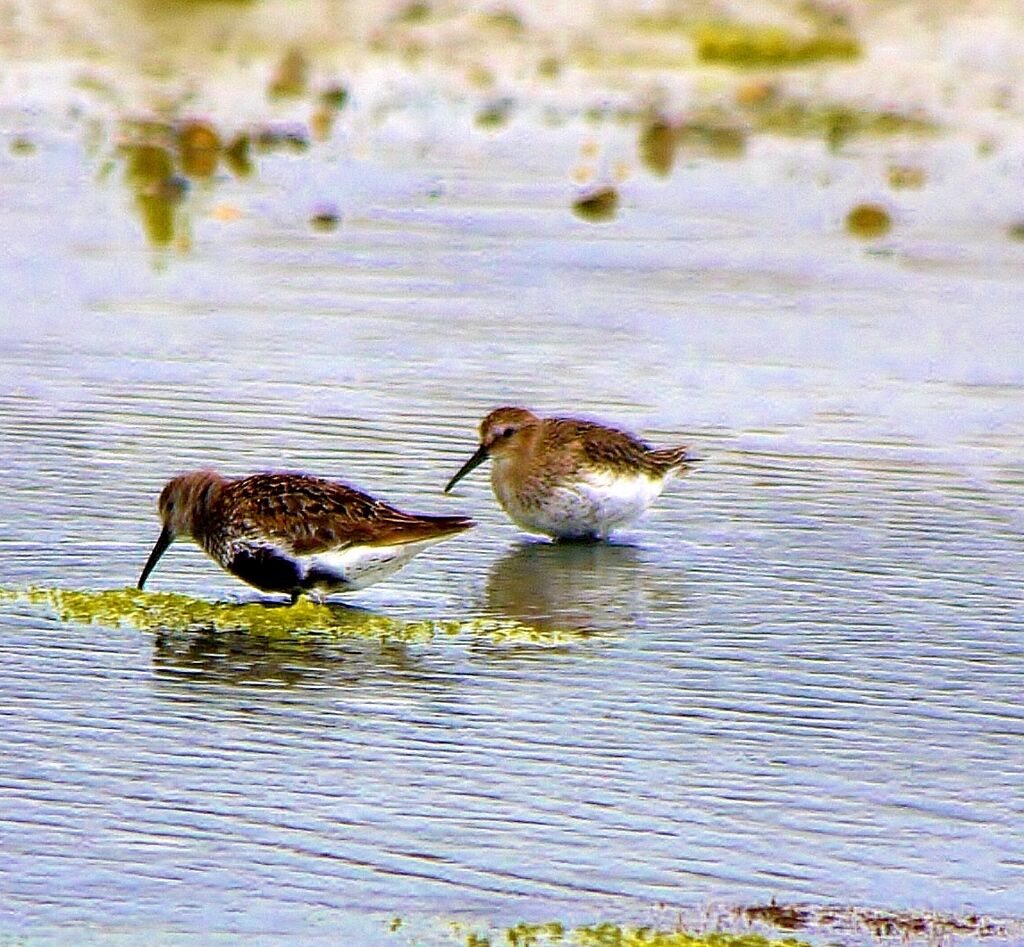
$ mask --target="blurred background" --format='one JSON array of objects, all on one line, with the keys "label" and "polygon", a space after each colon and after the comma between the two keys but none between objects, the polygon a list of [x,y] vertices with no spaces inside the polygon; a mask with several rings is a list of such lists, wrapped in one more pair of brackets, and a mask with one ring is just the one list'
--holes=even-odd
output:
[{"label": "blurred background", "polygon": [[[338,0],[0,0],[0,709],[6,742],[0,760],[0,940],[15,943],[350,943],[359,945],[553,943],[573,926],[612,923],[578,943],[635,943],[638,925],[795,935],[815,943],[1021,943],[1024,574],[1024,8],[1014,0],[811,0],[342,3]],[[344,605],[289,614],[225,575],[190,545],[175,546],[140,596],[130,591],[157,534],[155,498],[169,476],[204,465],[232,475],[295,468],[346,480],[409,509],[471,513],[481,524]],[[498,510],[482,469],[445,498],[440,489],[475,447],[479,418],[500,403],[603,418],[661,444],[690,443],[706,461],[609,546],[565,549],[526,538]]]}]

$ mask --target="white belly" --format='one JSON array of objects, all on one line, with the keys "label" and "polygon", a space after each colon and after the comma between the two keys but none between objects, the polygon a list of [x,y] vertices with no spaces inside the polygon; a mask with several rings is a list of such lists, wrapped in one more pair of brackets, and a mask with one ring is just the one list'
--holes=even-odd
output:
[{"label": "white belly", "polygon": [[607,537],[613,530],[636,521],[660,494],[664,485],[664,479],[649,477],[643,474],[627,475],[606,471],[591,471],[575,480],[563,482],[547,490],[540,496],[533,497],[509,489],[495,479],[494,488],[499,500],[515,523],[528,531],[543,533],[558,538]]},{"label": "white belly", "polygon": [[385,546],[354,546],[341,550],[317,554],[306,558],[307,571],[314,568],[324,579],[316,583],[316,587],[327,592],[340,589],[357,590],[376,583],[394,574],[425,548],[442,540],[438,538],[399,545]]}]

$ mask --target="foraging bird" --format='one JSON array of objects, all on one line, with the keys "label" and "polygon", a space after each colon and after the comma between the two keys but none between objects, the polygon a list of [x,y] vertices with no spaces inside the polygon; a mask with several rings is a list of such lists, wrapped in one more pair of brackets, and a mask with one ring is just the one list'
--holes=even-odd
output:
[{"label": "foraging bird", "polygon": [[695,458],[683,447],[656,449],[628,433],[598,423],[572,418],[541,418],[523,407],[501,407],[489,413],[480,424],[480,447],[447,484],[446,494],[458,481],[488,458],[492,459],[491,480],[494,494],[511,519],[523,529],[561,539],[598,539],[638,519],[660,493],[671,476],[688,471]]},{"label": "foraging bird", "polygon": [[138,581],[141,590],[158,560],[176,538],[191,538],[227,571],[262,591],[289,593],[294,604],[303,592],[314,596],[363,588],[393,574],[423,549],[475,525],[470,518],[459,516],[411,515],[344,484],[303,474],[267,473],[231,480],[207,469],[177,476],[165,485],[158,502],[163,528]]}]

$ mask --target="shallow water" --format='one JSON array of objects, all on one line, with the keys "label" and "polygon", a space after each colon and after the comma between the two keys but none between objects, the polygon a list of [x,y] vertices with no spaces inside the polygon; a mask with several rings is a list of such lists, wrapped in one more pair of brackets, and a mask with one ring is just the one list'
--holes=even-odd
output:
[{"label": "shallow water", "polygon": [[[365,130],[357,148],[344,134],[306,155],[261,155],[254,179],[219,178],[188,196],[189,248],[148,246],[121,164],[104,173],[81,120],[8,109],[4,127],[33,137],[34,154],[0,153],[0,226],[3,230],[0,546],[4,595],[0,595],[0,803],[5,871],[0,872],[0,936],[43,942],[70,929],[107,944],[239,935],[367,944],[446,936],[431,918],[644,922],[656,907],[801,901],[1021,916],[1023,882],[1024,521],[1024,245],[1007,240],[999,214],[1016,199],[1017,181],[954,136],[915,147],[936,183],[906,198],[894,233],[867,245],[842,232],[843,215],[893,148],[874,141],[838,157],[816,143],[758,136],[742,161],[687,161],[665,179],[634,168],[613,222],[591,225],[569,213],[580,140],[597,139],[603,156],[635,156],[635,128],[516,121],[497,135],[473,132],[456,104],[452,128],[419,116]],[[234,474],[275,467],[338,476],[414,510],[472,513],[480,528],[432,549],[395,578],[292,633],[250,629],[214,618],[90,623],[28,587],[101,590],[133,585],[158,530],[154,499],[166,477],[202,465]],[[481,470],[444,498],[441,487],[473,449],[475,422],[493,405],[511,403],[604,417],[663,443],[690,442],[706,460],[612,545],[556,547],[524,537],[499,514]],[[217,603],[259,599],[187,545],[166,554],[148,587]],[[339,230],[311,232],[310,209],[328,199],[343,211]]]}]

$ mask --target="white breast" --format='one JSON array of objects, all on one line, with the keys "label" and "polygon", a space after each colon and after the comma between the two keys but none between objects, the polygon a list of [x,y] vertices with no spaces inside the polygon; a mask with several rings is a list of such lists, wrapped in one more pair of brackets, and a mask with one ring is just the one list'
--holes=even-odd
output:
[{"label": "white breast", "polygon": [[591,515],[599,536],[604,536],[613,529],[633,522],[638,519],[661,493],[664,485],[663,478],[652,478],[644,474],[627,475],[605,471],[589,472],[575,487],[591,506]]},{"label": "white breast", "polygon": [[544,533],[558,538],[605,537],[615,529],[629,524],[638,519],[662,491],[664,480],[640,474],[624,474],[593,469],[548,489],[542,495],[532,496],[511,489],[509,484],[495,482],[495,492],[503,506],[515,522],[528,531]]}]

